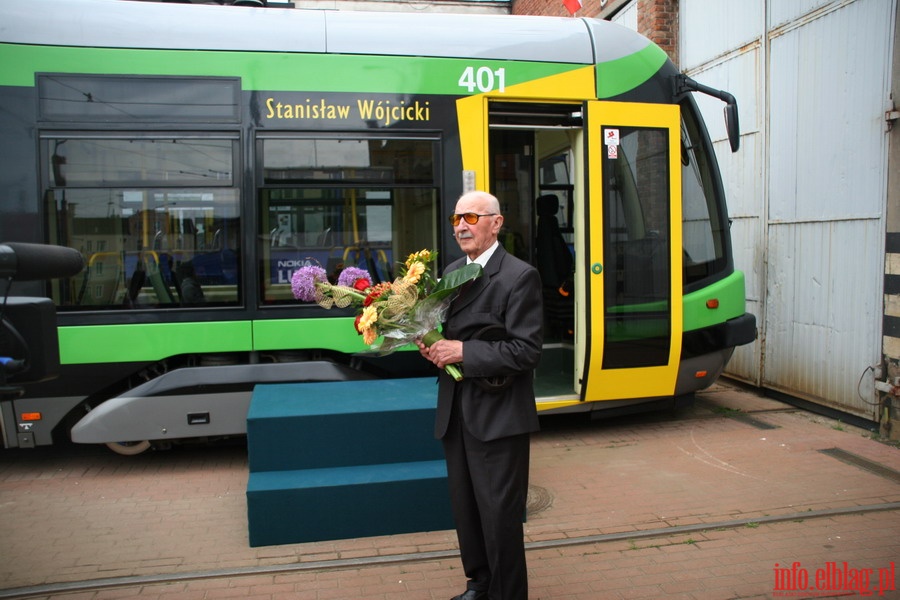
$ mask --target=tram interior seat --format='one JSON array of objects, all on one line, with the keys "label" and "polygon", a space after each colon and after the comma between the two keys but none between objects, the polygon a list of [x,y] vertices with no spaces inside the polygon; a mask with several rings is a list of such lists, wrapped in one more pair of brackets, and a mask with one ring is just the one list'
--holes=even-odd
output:
[{"label": "tram interior seat", "polygon": [[384,248],[374,247],[365,242],[361,242],[357,245],[344,248],[343,256],[340,263],[334,263],[330,257],[327,271],[337,277],[338,265],[341,269],[351,265],[367,270],[372,277],[372,283],[379,283],[393,280],[394,275],[388,255]]},{"label": "tram interior seat", "polygon": [[177,303],[172,291],[165,280],[161,270],[158,255],[154,252],[143,253],[143,260],[148,279],[157,297],[157,301],[159,305],[172,305]]},{"label": "tram interior seat", "polygon": [[138,305],[141,291],[146,282],[146,273],[144,269],[143,262],[139,260],[136,264],[135,269],[129,279],[125,296],[123,301],[126,306],[132,308]]},{"label": "tram interior seat", "polygon": [[201,305],[206,303],[206,301],[204,293],[192,261],[188,260],[180,263],[171,273],[174,287],[182,306],[191,305]]},{"label": "tram interior seat", "polygon": [[159,254],[152,250],[144,250],[133,253],[127,253],[134,259],[129,261],[126,255],[126,270],[133,264],[134,269],[130,276],[126,276],[128,280],[121,302],[127,308],[152,307],[178,304],[176,299],[166,280],[166,276],[161,268]]},{"label": "tram interior seat", "polygon": [[536,203],[537,214],[536,263],[543,285],[544,306],[548,338],[570,337],[574,329],[573,257],[563,236],[556,215],[559,208],[559,201],[556,196],[547,194],[538,197]]}]

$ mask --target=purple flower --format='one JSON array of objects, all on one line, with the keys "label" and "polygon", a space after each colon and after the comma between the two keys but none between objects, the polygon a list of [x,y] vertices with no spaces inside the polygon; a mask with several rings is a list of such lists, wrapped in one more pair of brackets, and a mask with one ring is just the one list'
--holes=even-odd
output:
[{"label": "purple flower", "polygon": [[308,302],[315,301],[316,295],[316,283],[327,283],[326,271],[322,267],[316,266],[305,266],[295,271],[292,276],[291,282],[291,286],[294,297],[300,300]]},{"label": "purple flower", "polygon": [[364,287],[370,287],[372,279],[368,271],[354,266],[348,266],[342,270],[338,278],[337,285],[347,287],[356,288],[357,281],[361,279],[366,281],[367,285]]}]

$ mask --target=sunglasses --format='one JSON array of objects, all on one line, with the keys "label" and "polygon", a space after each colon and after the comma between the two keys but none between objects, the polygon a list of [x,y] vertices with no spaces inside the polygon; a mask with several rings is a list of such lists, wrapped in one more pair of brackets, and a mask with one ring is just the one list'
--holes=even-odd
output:
[{"label": "sunglasses", "polygon": [[461,220],[465,220],[466,223],[470,225],[475,225],[481,217],[492,216],[496,216],[497,213],[480,214],[469,212],[465,213],[457,213],[450,215],[449,220],[454,227],[460,224]]}]

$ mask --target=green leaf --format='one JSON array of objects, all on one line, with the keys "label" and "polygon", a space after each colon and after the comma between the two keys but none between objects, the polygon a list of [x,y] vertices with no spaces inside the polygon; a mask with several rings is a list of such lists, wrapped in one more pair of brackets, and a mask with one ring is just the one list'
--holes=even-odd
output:
[{"label": "green leaf", "polygon": [[429,298],[437,301],[447,297],[454,293],[463,285],[476,279],[482,275],[483,271],[482,266],[476,263],[471,263],[444,275],[429,296]]}]

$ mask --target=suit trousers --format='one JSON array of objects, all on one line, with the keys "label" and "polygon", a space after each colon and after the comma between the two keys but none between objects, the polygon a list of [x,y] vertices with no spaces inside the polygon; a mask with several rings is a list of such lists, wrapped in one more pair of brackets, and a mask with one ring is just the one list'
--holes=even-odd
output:
[{"label": "suit trousers", "polygon": [[528,596],[523,524],[526,508],[530,453],[530,434],[526,433],[487,441],[478,440],[467,431],[460,410],[459,402],[454,399],[448,431],[442,440],[447,464],[452,509],[457,531],[462,564],[468,580],[467,589],[488,592],[489,600],[526,600]]}]

